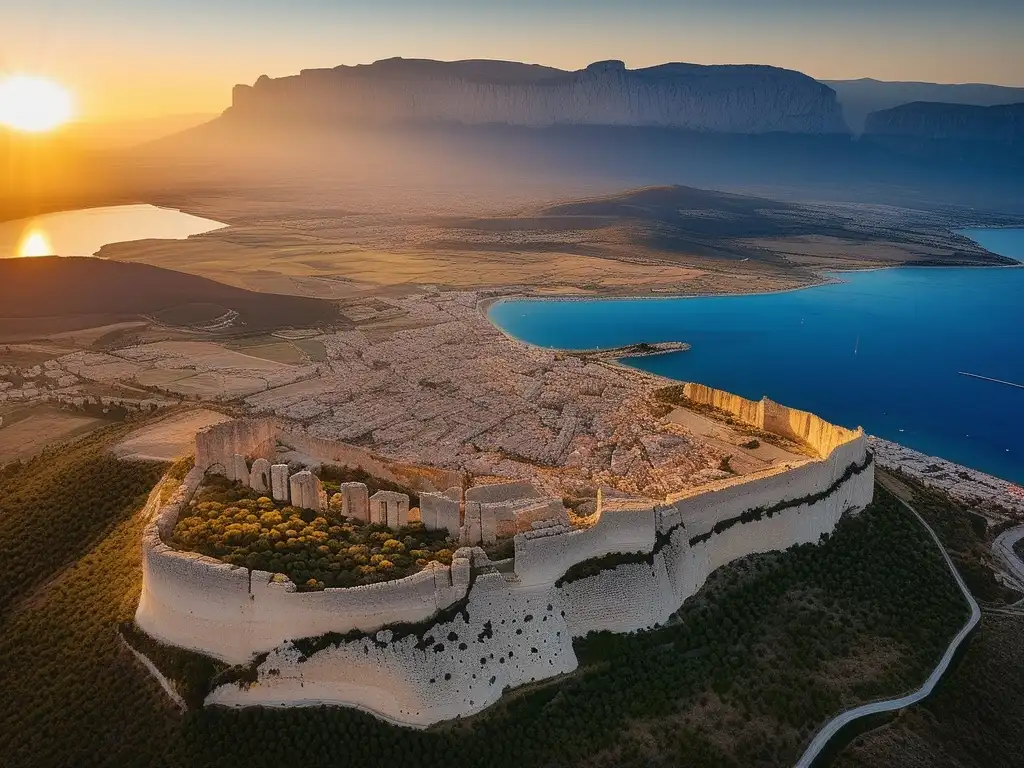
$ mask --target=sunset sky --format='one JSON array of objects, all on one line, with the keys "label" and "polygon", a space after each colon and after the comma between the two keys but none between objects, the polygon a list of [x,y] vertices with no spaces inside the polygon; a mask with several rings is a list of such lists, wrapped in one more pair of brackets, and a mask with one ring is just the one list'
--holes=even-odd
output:
[{"label": "sunset sky", "polygon": [[29,72],[48,76],[66,85],[75,94],[81,119],[93,121],[219,111],[228,106],[232,84],[253,82],[260,75],[282,76],[306,68],[365,63],[393,56],[446,59],[502,58],[576,69],[596,60],[619,58],[632,68],[672,61],[704,63],[762,63],[797,69],[822,79],[873,78],[946,82],[985,82],[1024,87],[1024,3],[1019,0],[778,0],[631,0],[517,0],[511,3],[488,0],[173,0],[0,0],[0,72]]}]

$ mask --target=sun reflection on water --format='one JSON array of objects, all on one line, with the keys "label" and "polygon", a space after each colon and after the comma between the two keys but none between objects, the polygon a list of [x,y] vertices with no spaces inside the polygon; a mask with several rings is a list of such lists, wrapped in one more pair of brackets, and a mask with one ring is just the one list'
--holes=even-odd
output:
[{"label": "sun reflection on water", "polygon": [[45,232],[38,229],[31,229],[26,234],[19,245],[18,254],[21,257],[36,257],[53,255],[53,249]]}]

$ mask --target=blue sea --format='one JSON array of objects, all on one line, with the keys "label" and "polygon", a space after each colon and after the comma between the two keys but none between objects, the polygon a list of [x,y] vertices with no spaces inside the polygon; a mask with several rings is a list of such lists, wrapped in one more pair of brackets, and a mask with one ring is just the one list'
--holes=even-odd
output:
[{"label": "blue sea", "polygon": [[[843,282],[789,292],[748,296],[603,300],[511,300],[494,304],[489,317],[512,336],[538,346],[574,350],[605,348],[641,342],[683,341],[693,345],[690,351],[623,361],[638,368],[678,380],[696,381],[756,400],[764,395],[790,406],[812,411],[831,421],[851,427],[863,426],[868,432],[1018,483],[1024,483],[1024,389],[960,374],[966,372],[1024,385],[1024,267],[1002,268],[900,268],[829,275]],[[1024,230],[972,230],[965,233],[992,251],[1024,260]]]}]

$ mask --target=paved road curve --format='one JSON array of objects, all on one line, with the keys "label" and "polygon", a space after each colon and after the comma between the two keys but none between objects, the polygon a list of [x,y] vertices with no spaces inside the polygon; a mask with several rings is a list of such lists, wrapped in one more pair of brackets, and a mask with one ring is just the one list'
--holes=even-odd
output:
[{"label": "paved road curve", "polygon": [[1017,582],[1020,587],[1024,590],[1024,561],[1014,552],[1014,546],[1020,539],[1024,538],[1024,525],[1009,530],[998,536],[993,544],[993,550],[1004,562],[1010,574]]},{"label": "paved road curve", "polygon": [[913,513],[933,538],[971,609],[971,615],[967,622],[953,639],[939,663],[925,682],[918,690],[899,698],[866,704],[842,713],[823,727],[816,735],[796,765],[799,768],[809,768],[829,741],[848,723],[869,715],[897,710],[920,701],[930,695],[935,686],[945,673],[955,653],[963,641],[980,620],[981,613],[980,609],[934,531],[910,505],[901,500],[899,501]]}]

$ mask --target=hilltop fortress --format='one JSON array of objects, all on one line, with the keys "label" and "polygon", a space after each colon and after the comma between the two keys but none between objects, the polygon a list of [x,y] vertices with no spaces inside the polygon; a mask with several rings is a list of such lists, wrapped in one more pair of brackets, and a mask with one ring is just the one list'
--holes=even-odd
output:
[{"label": "hilltop fortress", "polygon": [[[211,427],[196,437],[196,464],[177,493],[152,519],[143,539],[143,588],[135,623],[156,640],[250,668],[243,682],[220,685],[206,701],[227,706],[333,704],[357,707],[392,722],[418,727],[478,712],[498,700],[506,689],[570,672],[578,665],[571,641],[595,631],[632,632],[662,625],[716,568],[743,556],[817,541],[833,529],[843,514],[861,510],[872,500],[873,462],[865,435],[766,400],[756,402],[690,383],[683,388],[687,403],[728,422],[806,449],[802,460],[779,461],[743,474],[682,485],[659,498],[598,491],[591,514],[575,514],[551,490],[551,473],[538,470],[538,482],[473,477],[463,471],[405,463],[359,447],[311,436],[308,430],[271,418],[238,420]],[[433,562],[407,578],[362,586],[302,592],[280,575],[234,566],[191,552],[176,550],[168,542],[180,513],[209,473],[222,475],[297,506],[320,510],[328,501],[316,476],[317,466],[346,466],[418,490],[421,507],[410,510],[408,495],[384,492],[369,496],[364,485],[346,484],[336,500],[347,515],[396,528],[418,515],[425,528],[446,531],[456,549],[450,565]],[[514,542],[514,556],[493,562],[482,547],[501,537]]]}]

